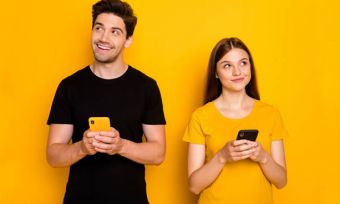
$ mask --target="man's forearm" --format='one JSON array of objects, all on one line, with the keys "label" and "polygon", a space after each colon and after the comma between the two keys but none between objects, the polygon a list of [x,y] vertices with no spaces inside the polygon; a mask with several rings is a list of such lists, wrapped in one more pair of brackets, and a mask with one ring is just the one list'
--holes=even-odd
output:
[{"label": "man's forearm", "polygon": [[55,143],[48,146],[47,151],[47,160],[49,164],[53,167],[68,167],[75,163],[86,156],[86,154],[82,151],[81,144],[82,141],[81,141],[71,144]]},{"label": "man's forearm", "polygon": [[157,142],[150,142],[136,143],[129,140],[123,140],[124,144],[123,147],[119,153],[122,156],[141,164],[151,164],[158,165],[162,163],[164,159],[165,155],[165,145],[161,144]]}]

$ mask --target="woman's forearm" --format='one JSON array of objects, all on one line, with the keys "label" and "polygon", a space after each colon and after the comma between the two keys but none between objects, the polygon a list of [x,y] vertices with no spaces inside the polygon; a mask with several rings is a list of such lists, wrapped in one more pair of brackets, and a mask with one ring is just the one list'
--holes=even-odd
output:
[{"label": "woman's forearm", "polygon": [[287,181],[287,175],[286,168],[283,167],[274,161],[274,160],[270,155],[266,153],[266,157],[265,157],[264,161],[259,162],[259,164],[266,178],[274,185],[279,189],[284,187],[286,185]]},{"label": "woman's forearm", "polygon": [[225,162],[222,158],[220,154],[220,152],[218,152],[215,156],[200,168],[193,172],[189,177],[189,187],[190,191],[196,194],[198,194],[204,189],[214,182],[219,175],[223,168],[225,164]]}]

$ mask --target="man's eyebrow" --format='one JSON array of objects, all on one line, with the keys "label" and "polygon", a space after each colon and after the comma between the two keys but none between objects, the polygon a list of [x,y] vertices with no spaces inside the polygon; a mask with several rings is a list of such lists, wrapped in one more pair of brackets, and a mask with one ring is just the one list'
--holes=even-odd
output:
[{"label": "man's eyebrow", "polygon": [[103,25],[103,24],[99,22],[95,22],[94,26],[95,25]]},{"label": "man's eyebrow", "polygon": [[113,30],[118,30],[122,32],[123,33],[124,32],[123,29],[122,29],[118,27],[112,27]]},{"label": "man's eyebrow", "polygon": [[[123,29],[119,27],[111,27],[112,30],[118,30],[122,32],[123,33],[124,33]],[[95,25],[104,26],[104,24],[99,22],[95,22],[94,27]]]}]

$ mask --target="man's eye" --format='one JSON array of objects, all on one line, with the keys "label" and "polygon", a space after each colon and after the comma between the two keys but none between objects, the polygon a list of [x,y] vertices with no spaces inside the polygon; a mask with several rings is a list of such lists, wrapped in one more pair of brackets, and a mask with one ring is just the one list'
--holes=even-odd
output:
[{"label": "man's eye", "polygon": [[113,30],[112,33],[113,35],[118,36],[122,33],[118,30]]}]

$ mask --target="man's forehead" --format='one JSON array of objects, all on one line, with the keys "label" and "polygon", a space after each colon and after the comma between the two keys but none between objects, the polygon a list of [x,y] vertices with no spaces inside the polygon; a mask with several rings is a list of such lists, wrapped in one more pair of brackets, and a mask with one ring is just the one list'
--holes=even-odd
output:
[{"label": "man's forehead", "polygon": [[125,29],[125,24],[122,18],[112,13],[103,13],[99,15],[98,15],[95,21],[95,24],[98,24],[103,25],[109,27],[119,27],[123,29]]}]

